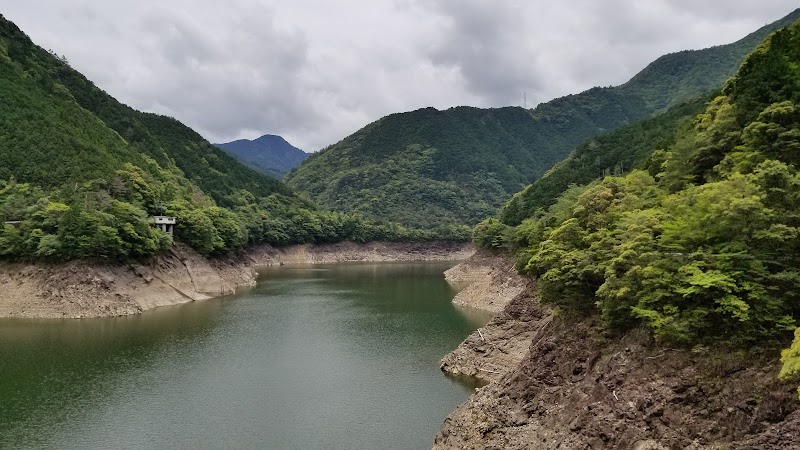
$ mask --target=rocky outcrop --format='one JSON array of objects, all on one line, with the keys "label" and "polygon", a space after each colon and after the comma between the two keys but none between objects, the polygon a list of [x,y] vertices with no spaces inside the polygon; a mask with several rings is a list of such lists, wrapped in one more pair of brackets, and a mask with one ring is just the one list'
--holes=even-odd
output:
[{"label": "rocky outcrop", "polygon": [[[636,330],[620,336],[609,334],[597,319],[556,316],[532,295],[534,285],[529,285],[479,335],[473,334],[453,353],[442,359],[443,370],[476,376],[491,383],[479,389],[446,419],[435,440],[435,449],[717,449],[799,449],[800,403],[792,386],[778,382],[776,376],[779,366],[777,351],[746,355],[734,352],[666,348],[652,341],[647,330]],[[501,348],[526,348],[521,358],[506,357]]]},{"label": "rocky outcrop", "polygon": [[514,270],[512,260],[481,250],[471,257],[445,272],[446,279],[453,284],[462,288],[453,300],[455,304],[499,313],[487,324],[473,333],[452,352],[441,360],[441,370],[454,377],[468,377],[476,379],[481,383],[495,381],[517,366],[527,353],[530,343],[543,323],[551,319],[551,313],[531,297],[535,291],[531,280],[522,277]]},{"label": "rocky outcrop", "polygon": [[800,448],[800,410],[796,410],[782,421],[776,424],[771,426],[764,432],[754,436],[746,438],[739,442],[734,443],[730,446],[731,450],[750,450],[754,449],[765,450],[774,450],[793,449]]},{"label": "rocky outcrop", "polygon": [[238,287],[255,285],[257,267],[290,263],[301,264],[352,261],[462,260],[474,252],[468,244],[444,243],[340,243],[336,244],[306,245],[279,248],[260,246],[239,254],[209,259],[205,258],[183,245],[176,245],[166,254],[143,263],[117,264],[77,262],[55,265],[0,264],[0,317],[57,318],[82,318],[130,315],[161,306],[173,305],[233,294]]},{"label": "rocky outcrop", "polygon": [[551,319],[550,313],[539,306],[538,302],[532,301],[529,289],[513,298],[502,311],[485,326],[475,331],[455,350],[444,357],[441,362],[442,371],[456,377],[473,377],[484,383],[496,381],[519,364],[527,353],[530,343]]},{"label": "rocky outcrop", "polygon": [[445,272],[445,277],[450,283],[462,288],[452,301],[456,305],[479,309],[495,313],[500,313],[509,302],[528,290],[529,281],[518,275],[511,260],[502,256],[495,255],[483,249],[461,263]]}]

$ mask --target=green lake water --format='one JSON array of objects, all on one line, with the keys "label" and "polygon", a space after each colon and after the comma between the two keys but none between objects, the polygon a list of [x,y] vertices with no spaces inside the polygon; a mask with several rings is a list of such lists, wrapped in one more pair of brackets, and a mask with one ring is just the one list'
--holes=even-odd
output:
[{"label": "green lake water", "polygon": [[456,291],[444,280],[442,272],[454,263],[386,263],[325,265],[275,268],[263,272],[257,287],[230,297],[153,310],[134,317],[54,321],[0,319],[0,448],[145,448],[404,449],[429,448],[442,420],[460,403],[466,400],[474,387],[446,378],[439,370],[438,360],[489,318],[486,314],[460,309],[449,303]]}]

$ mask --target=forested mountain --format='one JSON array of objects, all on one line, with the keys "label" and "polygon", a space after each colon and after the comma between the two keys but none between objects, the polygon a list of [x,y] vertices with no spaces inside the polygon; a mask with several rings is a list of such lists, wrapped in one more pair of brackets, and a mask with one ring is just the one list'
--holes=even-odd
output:
[{"label": "forested mountain", "polygon": [[299,165],[310,155],[290,144],[280,136],[267,134],[253,140],[243,139],[216,145],[243,163],[265,174],[277,179],[281,179],[290,171]]},{"label": "forested mountain", "polygon": [[800,17],[800,9],[781,20],[765,27],[735,43],[703,50],[679,52],[660,58],[621,87],[594,88],[580,94],[559,98],[530,110],[518,108],[483,109],[462,107],[440,111],[430,108],[384,117],[311,157],[286,177],[289,185],[305,193],[327,208],[394,220],[412,226],[431,227],[446,223],[474,223],[495,212],[513,194],[539,177],[581,143],[600,134],[649,117],[721,86],[723,81],[733,75],[744,57],[768,34]]},{"label": "forested mountain", "polygon": [[[689,127],[680,127],[664,148],[652,153],[643,167],[624,176],[610,176],[585,186],[568,188],[547,210],[537,212],[513,229],[492,218],[476,227],[475,241],[485,247],[515,251],[521,272],[537,277],[541,300],[559,306],[561,313],[576,316],[599,314],[611,332],[645,326],[662,342],[698,347],[770,348],[788,343],[794,330],[796,338],[792,348],[784,351],[781,378],[800,378],[800,216],[800,21],[772,35],[745,60],[739,71]],[[642,123],[642,132],[667,130],[669,118]]]},{"label": "forested mountain", "polygon": [[332,147],[312,156],[286,178],[289,185],[309,194],[313,199],[330,209],[357,212],[369,217],[381,217],[413,226],[429,228],[444,223],[474,223],[493,213],[502,201],[520,188],[528,173],[543,172],[547,167],[542,159],[554,161],[560,157],[556,154],[537,155],[529,150],[528,143],[533,141],[547,147],[547,137],[537,134],[529,112],[519,108],[505,108],[489,110],[460,106],[444,111],[428,108],[408,113],[390,115],[366,127]]},{"label": "forested mountain", "polygon": [[[204,254],[223,253],[246,245],[263,242],[278,244],[316,241],[390,239],[426,239],[435,236],[388,224],[381,224],[350,215],[321,212],[282,183],[245,166],[173,118],[136,111],[116,101],[68,65],[67,61],[38,47],[12,23],[0,16],[0,222],[8,222],[0,230],[0,257],[62,259],[97,257],[123,259],[148,256],[167,249],[170,238],[150,228],[147,215],[159,212],[177,216],[176,238]],[[440,229],[440,235],[457,233],[463,230]]]},{"label": "forested mountain", "polygon": [[706,49],[673,53],[660,57],[636,75],[629,81],[618,88],[621,92],[642,98],[650,109],[658,111],[692,99],[699,93],[704,93],[721,87],[725,81],[736,73],[744,57],[754,50],[772,32],[790,25],[800,17],[800,9],[797,9],[783,18],[756,31],[732,44],[713,47]]},{"label": "forested mountain", "polygon": [[606,133],[582,143],[565,159],[558,163],[540,178],[520,192],[514,195],[502,208],[500,218],[507,225],[518,225],[524,219],[544,210],[556,202],[559,196],[572,185],[584,185],[608,175],[620,175],[635,168],[642,168],[654,150],[667,147],[675,142],[677,130],[688,129],[698,113],[705,109],[708,98],[699,97],[692,101],[672,107],[667,111],[645,120],[627,125],[618,130]]}]

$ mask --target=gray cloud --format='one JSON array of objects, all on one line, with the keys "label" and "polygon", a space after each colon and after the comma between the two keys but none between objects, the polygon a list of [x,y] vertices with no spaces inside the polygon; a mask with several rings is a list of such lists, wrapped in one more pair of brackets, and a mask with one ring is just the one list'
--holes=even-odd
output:
[{"label": "gray cloud", "polygon": [[315,150],[335,142],[373,120],[390,113],[430,106],[441,108],[460,105],[491,106],[519,105],[526,91],[530,105],[595,86],[621,84],[654,59],[667,52],[729,43],[799,6],[793,0],[729,1],[699,2],[695,0],[567,0],[560,2],[509,0],[393,0],[366,2],[356,0],[326,1],[231,0],[224,2],[193,0],[114,2],[99,0],[29,0],[5,5],[2,13],[22,27],[37,43],[67,56],[73,65],[118,99],[136,108],[174,116],[215,142],[276,132],[305,150]]},{"label": "gray cloud", "polygon": [[536,95],[546,95],[542,81],[547,75],[530,54],[524,31],[527,25],[524,17],[511,8],[498,8],[493,3],[479,0],[447,0],[432,4],[435,12],[443,17],[442,31],[437,42],[428,54],[433,63],[456,68],[465,79],[467,88],[482,97],[485,104],[517,104],[524,90]]},{"label": "gray cloud", "polygon": [[[147,61],[140,69],[140,76],[128,83],[134,98],[150,98],[154,102],[152,108],[165,111],[205,131],[212,136],[225,136],[233,130],[257,130],[269,127],[276,129],[289,129],[296,124],[304,123],[317,127],[324,118],[304,103],[302,80],[300,75],[308,65],[306,37],[298,31],[286,31],[275,28],[271,10],[255,8],[249,11],[247,16],[223,19],[211,31],[202,23],[198,23],[172,11],[158,11],[147,14],[138,21],[138,51]],[[164,100],[181,100],[168,103]]]}]

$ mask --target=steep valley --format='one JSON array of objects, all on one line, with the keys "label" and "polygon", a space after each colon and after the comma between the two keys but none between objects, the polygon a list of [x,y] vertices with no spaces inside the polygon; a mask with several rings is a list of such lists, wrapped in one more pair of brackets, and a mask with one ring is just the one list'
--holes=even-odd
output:
[{"label": "steep valley", "polygon": [[[800,450],[800,108],[800,9],[732,44],[665,55],[619,87],[599,87],[528,108],[425,108],[386,116],[309,157],[277,136],[233,143],[246,165],[174,118],[134,110],[108,95],[55,53],[38,46],[15,25],[0,15],[0,317],[0,338],[25,345],[0,345],[9,375],[0,377],[0,446],[58,447],[64,435],[75,449],[133,442],[140,446],[325,447],[383,448],[387,443],[428,443],[447,410],[472,395],[445,419],[432,442],[435,449]],[[283,149],[278,167],[263,158],[267,143]],[[106,434],[111,422],[129,441]],[[138,428],[126,428],[127,417],[135,417]],[[166,218],[174,229],[155,228]]]}]

